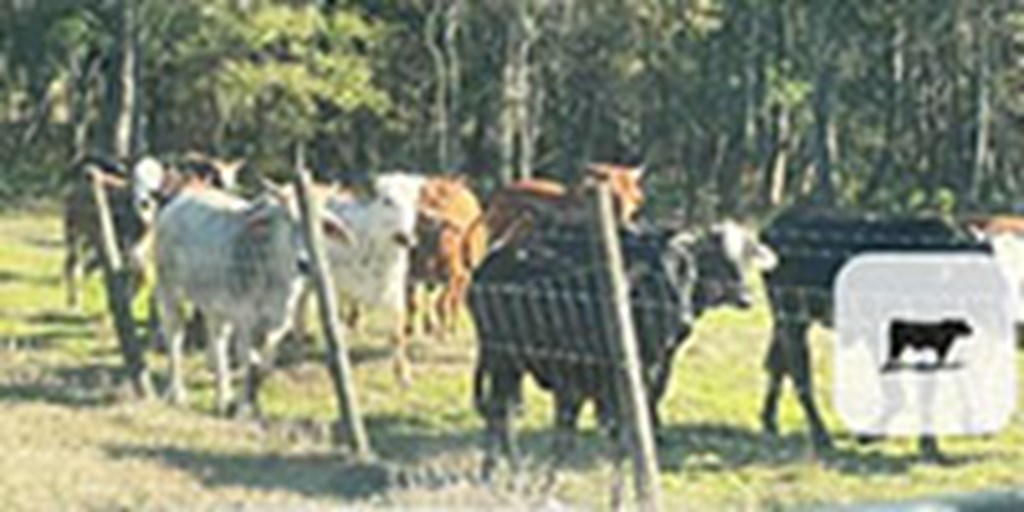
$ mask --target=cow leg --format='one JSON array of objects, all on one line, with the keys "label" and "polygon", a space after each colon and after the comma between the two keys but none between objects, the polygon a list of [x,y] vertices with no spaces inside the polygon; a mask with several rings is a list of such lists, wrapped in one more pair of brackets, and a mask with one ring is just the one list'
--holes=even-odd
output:
[{"label": "cow leg", "polygon": [[[408,338],[405,332],[404,326],[406,322],[404,319],[396,322],[396,326],[393,330],[391,337],[393,348],[393,370],[397,379],[402,387],[407,387],[411,384],[412,376],[411,368],[408,356]],[[399,312],[400,316],[404,317],[404,312]]]},{"label": "cow leg", "polygon": [[661,442],[660,430],[662,424],[658,407],[667,390],[674,362],[674,351],[670,351],[665,354],[665,360],[658,363],[659,364],[651,369],[653,374],[650,380],[648,391],[648,406],[652,428],[655,438]]},{"label": "cow leg", "polygon": [[183,381],[183,354],[184,332],[183,320],[179,308],[180,304],[170,291],[158,286],[155,292],[163,336],[167,343],[168,365],[168,386],[166,392],[167,401],[175,405],[183,405],[186,401],[186,391]]},{"label": "cow leg", "polygon": [[615,429],[618,431],[613,440],[612,449],[613,471],[613,479],[611,497],[611,506],[612,510],[624,510],[625,481],[626,479],[624,465],[627,452],[628,441],[626,438],[624,429]]},{"label": "cow leg", "polygon": [[[186,325],[185,347],[194,350],[200,350],[207,349],[213,339],[210,335],[218,331],[209,329],[204,315],[201,311],[197,309],[190,315]],[[212,369],[213,360],[208,361]]]},{"label": "cow leg", "polygon": [[226,415],[230,413],[234,399],[231,381],[231,350],[232,330],[230,324],[211,317],[204,320],[206,331],[208,362],[212,367],[215,377],[215,387],[216,409],[219,414]]},{"label": "cow leg", "polygon": [[468,271],[460,271],[450,281],[449,285],[445,288],[444,297],[443,330],[454,337],[457,333],[459,322],[459,314],[461,310],[461,306],[464,302],[469,283],[470,276]]},{"label": "cow leg", "polygon": [[361,312],[358,304],[350,303],[346,312],[344,322],[349,331],[355,333],[359,333],[361,326]]},{"label": "cow leg", "polygon": [[451,291],[451,283],[440,285],[440,290],[435,299],[434,298],[433,315],[435,319],[435,331],[440,340],[445,341],[450,330],[450,321],[449,298]]},{"label": "cow leg", "polygon": [[167,351],[167,341],[160,327],[161,324],[158,301],[155,292],[151,292],[147,300],[147,327],[151,337],[152,346],[160,350]]},{"label": "cow leg", "polygon": [[765,363],[765,369],[768,375],[767,387],[761,414],[762,429],[766,433],[773,436],[778,435],[777,417],[778,403],[781,395],[783,380],[785,373],[785,364],[784,347],[787,342],[784,338],[786,333],[777,322],[773,327],[773,333]]},{"label": "cow leg", "polygon": [[545,493],[551,489],[556,482],[557,471],[562,465],[575,446],[575,437],[579,415],[584,401],[580,397],[566,393],[558,393],[555,398],[555,434],[551,449],[553,456],[547,472],[543,488]]},{"label": "cow leg", "polygon": [[241,355],[242,374],[245,380],[243,396],[229,407],[229,414],[237,418],[258,417],[260,413],[258,405],[258,392],[261,382],[260,374],[262,363],[260,355],[256,348],[257,334],[251,326],[243,330],[237,330],[234,339],[237,343]]},{"label": "cow leg", "polygon": [[258,419],[263,417],[262,409],[259,397],[260,387],[275,365],[277,346],[291,330],[291,325],[285,325],[278,329],[265,333],[254,331],[239,337],[251,340],[247,342],[249,364],[245,372],[245,396],[241,416],[250,416]]},{"label": "cow leg", "polygon": [[501,457],[506,459],[514,473],[519,471],[519,457],[512,426],[520,394],[522,373],[514,368],[502,368],[485,372],[480,378],[488,379],[486,397],[478,404],[485,417],[486,426],[485,441],[485,454],[482,466],[482,476],[485,481],[491,480]]},{"label": "cow leg", "polygon": [[[438,321],[436,313],[436,304],[434,308],[429,306],[433,296],[436,292],[436,284],[427,281],[422,287],[423,297],[418,297],[417,301],[421,298],[429,305],[421,310],[422,320],[422,324],[423,332],[428,335],[433,335],[437,332],[438,326]],[[419,307],[419,302],[416,303]]]},{"label": "cow leg", "polygon": [[813,374],[810,362],[810,350],[807,337],[809,324],[793,324],[786,336],[785,352],[789,371],[793,381],[798,400],[803,410],[811,432],[812,441],[816,450],[831,450],[831,437],[824,424],[814,398]]},{"label": "cow leg", "polygon": [[577,425],[579,416],[584,402],[580,397],[565,393],[561,393],[556,396],[555,423],[556,429],[552,452],[555,457],[555,465],[561,464],[564,459],[574,448]]},{"label": "cow leg", "polygon": [[417,285],[409,278],[406,288],[406,309],[404,325],[405,335],[411,337],[416,335],[416,328],[417,314],[419,311]]},{"label": "cow leg", "polygon": [[312,286],[304,282],[302,288],[297,297],[293,317],[291,321],[293,338],[297,341],[302,342],[311,339],[308,326],[308,308],[309,300],[312,295]]},{"label": "cow leg", "polygon": [[80,286],[83,273],[83,264],[81,260],[81,247],[77,240],[69,234],[66,235],[65,246],[66,252],[64,261],[63,272],[66,291],[66,303],[68,307],[76,311],[81,308]]},{"label": "cow leg", "polygon": [[918,440],[919,452],[922,459],[928,462],[941,463],[945,461],[945,457],[939,447],[938,438],[934,435],[921,435]]}]

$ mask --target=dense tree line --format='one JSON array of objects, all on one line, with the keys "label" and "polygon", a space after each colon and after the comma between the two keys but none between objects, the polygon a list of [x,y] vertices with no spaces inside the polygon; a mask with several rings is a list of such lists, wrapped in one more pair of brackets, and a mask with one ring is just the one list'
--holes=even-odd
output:
[{"label": "dense tree line", "polygon": [[90,151],[122,156],[195,150],[247,158],[262,172],[286,171],[294,148],[302,144],[316,167],[338,173],[398,168],[427,172],[459,172],[469,174],[483,191],[517,177],[539,174],[573,180],[583,162],[597,160],[647,164],[658,210],[681,206],[689,216],[759,212],[802,198],[882,210],[980,211],[1006,209],[1024,203],[1024,7],[1016,0],[322,0],[1,0],[0,5],[0,160],[4,167],[0,191],[53,190],[69,161]]}]

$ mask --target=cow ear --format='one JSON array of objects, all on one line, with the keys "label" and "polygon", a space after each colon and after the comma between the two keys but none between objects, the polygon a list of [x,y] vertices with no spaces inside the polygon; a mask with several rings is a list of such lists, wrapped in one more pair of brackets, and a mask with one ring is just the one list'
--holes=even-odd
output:
[{"label": "cow ear", "polygon": [[273,221],[275,210],[269,205],[264,203],[259,203],[250,208],[245,217],[245,228],[247,232],[255,234],[263,234],[267,232]]},{"label": "cow ear", "polygon": [[291,197],[291,193],[287,186],[278,183],[266,177],[263,177],[259,180],[264,191],[271,195],[275,200],[284,205],[288,204]]},{"label": "cow ear", "polygon": [[222,161],[218,162],[217,171],[220,176],[221,180],[227,188],[232,188],[237,181],[237,178],[241,170],[246,164],[246,159],[233,159],[235,160]]},{"label": "cow ear", "polygon": [[630,171],[629,171],[635,181],[638,182],[642,181],[645,176],[646,172],[646,166],[642,165],[636,167]]},{"label": "cow ear", "polygon": [[325,209],[322,213],[321,220],[324,232],[327,237],[345,244],[353,244],[355,241],[355,237],[351,229],[345,221],[340,217]]},{"label": "cow ear", "polygon": [[778,257],[774,251],[768,246],[757,240],[751,240],[752,250],[751,264],[756,270],[764,272],[773,270],[778,264]]}]

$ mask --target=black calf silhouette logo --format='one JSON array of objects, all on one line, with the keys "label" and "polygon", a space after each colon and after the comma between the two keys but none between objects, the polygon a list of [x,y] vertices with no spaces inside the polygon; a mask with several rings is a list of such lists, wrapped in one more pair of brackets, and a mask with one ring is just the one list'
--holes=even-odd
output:
[{"label": "black calf silhouette logo", "polygon": [[[946,366],[946,359],[953,345],[957,339],[970,336],[974,331],[965,320],[957,319],[948,319],[936,322],[923,322],[900,320],[892,320],[889,330],[889,348],[887,360],[881,371],[887,372],[910,367],[920,370],[935,370]],[[907,348],[919,351],[924,350],[932,350],[936,356],[935,364],[926,366],[918,365],[910,366],[901,362],[900,358]]]}]

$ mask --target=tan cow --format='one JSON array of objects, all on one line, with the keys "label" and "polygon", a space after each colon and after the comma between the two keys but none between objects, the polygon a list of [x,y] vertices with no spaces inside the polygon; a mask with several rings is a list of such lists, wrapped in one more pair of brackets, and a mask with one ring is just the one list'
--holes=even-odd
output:
[{"label": "tan cow", "polygon": [[487,250],[487,229],[483,219],[483,210],[479,200],[462,178],[444,177],[432,177],[427,180],[421,192],[416,227],[418,243],[413,251],[406,330],[410,335],[414,333],[417,314],[420,310],[418,297],[413,288],[416,281],[441,285],[441,291],[432,307],[423,313],[425,330],[432,333],[437,326],[437,332],[442,338],[454,333],[460,309],[470,282],[472,271],[482,260]]}]

